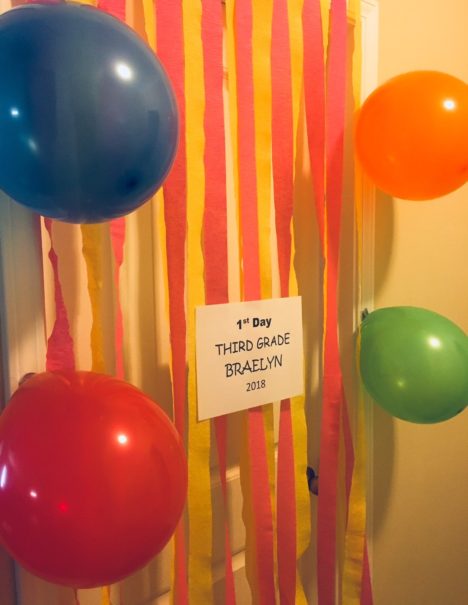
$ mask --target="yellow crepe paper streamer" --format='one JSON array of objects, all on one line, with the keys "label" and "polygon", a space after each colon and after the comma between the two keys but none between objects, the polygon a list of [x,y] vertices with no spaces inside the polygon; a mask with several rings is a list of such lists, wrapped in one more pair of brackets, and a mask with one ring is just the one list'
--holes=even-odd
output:
[{"label": "yellow crepe paper streamer", "polygon": [[[91,303],[93,321],[91,337],[92,363],[92,371],[105,371],[104,354],[104,346],[102,328],[99,320],[101,308],[99,293],[103,283],[99,283],[99,271],[102,271],[102,265],[99,259],[103,235],[102,230],[109,226],[99,225],[82,225],[81,229],[83,244],[83,253],[86,264],[88,276],[88,287]],[[101,591],[101,605],[111,605],[111,600],[110,587],[103,587]],[[96,6],[96,0],[83,0],[82,4]],[[93,227],[100,228],[100,234],[98,229],[93,230]]]},{"label": "yellow crepe paper streamer", "polygon": [[246,529],[245,560],[246,575],[251,591],[252,605],[259,605],[260,601],[258,582],[258,572],[256,554],[256,541],[254,528],[255,524],[252,505],[252,495],[251,486],[252,482],[251,471],[249,461],[250,454],[248,442],[248,427],[247,416],[244,412],[242,419],[242,438],[240,454],[240,477],[243,499],[243,507],[242,511],[243,519]]},{"label": "yellow crepe paper streamer", "polygon": [[92,371],[97,372],[105,372],[106,368],[104,352],[104,333],[102,324],[103,310],[103,277],[104,273],[103,264],[103,248],[105,239],[108,234],[108,224],[88,224],[86,225],[81,225],[83,256],[86,264],[88,281],[88,288],[91,305],[92,315],[91,343],[92,363]]},{"label": "yellow crepe paper streamer", "polygon": [[[108,232],[108,224],[100,224],[96,225],[81,225],[83,253],[87,270],[88,284],[88,289],[92,313],[91,345],[92,361],[92,371],[99,372],[106,372],[104,353],[104,338],[102,322],[103,304],[102,288],[103,286],[103,263],[102,258],[104,237]],[[103,587],[101,591],[101,605],[111,605],[110,592],[110,587]]]},{"label": "yellow crepe paper streamer", "polygon": [[252,60],[254,87],[255,139],[259,233],[259,252],[261,268],[261,286],[262,298],[270,298],[272,293],[271,274],[271,228],[270,224],[271,218],[272,187],[271,183],[272,175],[271,156],[272,134],[271,47],[273,4],[273,0],[255,0],[252,4]]},{"label": "yellow crepe paper streamer", "polygon": [[[311,536],[310,511],[310,497],[304,471],[307,465],[307,429],[305,413],[305,396],[299,396],[291,399],[291,418],[293,435],[296,509],[296,558],[299,559],[309,545]],[[290,0],[288,4],[290,49],[291,55],[292,97],[293,121],[293,145],[294,155],[293,168],[295,171],[296,163],[299,119],[303,86],[303,42],[302,13],[304,0]],[[307,601],[299,572],[296,573],[296,592],[295,605],[306,605]],[[297,277],[294,270],[290,270],[289,291],[291,296],[296,296],[298,292]],[[294,247],[294,238],[292,238],[291,261],[292,269],[295,252]]]},{"label": "yellow crepe paper streamer", "polygon": [[[231,155],[233,175],[235,200],[239,200],[238,146],[237,77],[236,44],[235,15],[235,0],[226,0],[225,9],[226,39],[227,76],[229,120],[231,151],[227,156]],[[242,437],[240,452],[240,476],[243,498],[242,516],[246,529],[245,556],[245,566],[247,579],[252,592],[252,605],[258,605],[258,593],[256,559],[255,554],[256,550],[253,513],[251,505],[252,498],[250,486],[251,482],[247,438],[247,420],[245,414],[243,414],[241,431]],[[242,240],[238,229],[239,253],[238,262],[240,269],[239,275],[240,279],[239,290],[242,291],[243,278],[242,267]],[[237,229],[240,223],[240,208],[236,203]]]},{"label": "yellow crepe paper streamer", "polygon": [[[295,488],[296,506],[296,559],[299,560],[309,546],[311,537],[310,506],[310,496],[307,483],[305,479],[305,470],[307,466],[307,427],[305,411],[305,396],[297,396],[290,399],[293,438],[294,458]],[[296,576],[296,594],[295,605],[307,605],[307,600],[298,570]],[[295,297],[298,293],[298,286],[295,272],[291,270],[290,279],[290,295]],[[294,237],[292,243],[292,258],[294,258]]]},{"label": "yellow crepe paper streamer", "polygon": [[[161,259],[155,270],[155,286],[157,289],[156,272],[159,271],[163,272],[162,284],[168,284],[167,266],[166,241],[166,228],[164,214],[164,197],[163,188],[161,187],[150,201],[151,206],[152,224],[152,229],[157,235],[153,239],[153,259]],[[157,45],[157,40],[156,13],[154,0],[142,0],[145,38],[150,48],[156,53]],[[171,539],[172,553],[171,580],[171,603],[175,603],[176,588],[175,583],[174,552],[176,539],[174,535]],[[169,291],[165,286],[164,291],[164,310],[168,326],[169,324]],[[170,360],[169,367],[172,382],[172,363]],[[158,300],[158,293],[155,291],[155,299]],[[173,354],[169,347],[169,355]]]},{"label": "yellow crepe paper streamer", "polygon": [[197,422],[196,362],[195,351],[195,307],[204,304],[204,267],[201,243],[203,220],[205,185],[204,154],[204,113],[205,105],[203,55],[201,28],[202,6],[200,0],[183,0],[184,41],[185,45],[186,136],[187,170],[187,195],[188,239],[188,359],[189,363],[188,386],[188,409],[189,417],[188,440],[189,483],[188,496],[189,532],[188,565],[189,587],[189,602],[209,605],[213,602],[212,585],[212,515],[210,461],[210,421]]},{"label": "yellow crepe paper streamer", "polygon": [[[153,239],[153,248],[155,252],[155,256],[162,260],[160,270],[163,270],[163,283],[168,284],[167,274],[166,241],[166,230],[164,216],[164,192],[162,186],[155,194],[150,201],[152,211],[153,223],[153,228],[157,234]],[[144,29],[146,40],[150,48],[156,53],[157,45],[157,34],[155,5],[154,0],[142,0],[143,6]],[[164,290],[165,298],[165,312],[169,323],[169,293],[166,287]],[[172,364],[169,364],[169,368],[172,373]]]},{"label": "yellow crepe paper streamer", "polygon": [[[270,298],[272,293],[271,256],[271,208],[272,202],[271,169],[271,32],[273,0],[256,0],[252,5],[252,59],[254,94],[255,132],[255,145],[258,215],[260,272],[261,280],[260,286],[262,298]],[[252,593],[253,603],[257,603],[259,598],[256,577],[254,522],[251,504],[251,496],[250,488],[247,484],[250,476],[250,466],[247,451],[241,455],[241,478],[244,500],[243,516],[246,527],[246,568]],[[274,424],[273,405],[264,405],[262,410],[264,422],[272,517],[272,521],[274,525],[276,471],[275,461]],[[234,2],[229,2],[227,8],[227,18],[234,18]],[[228,59],[234,48],[234,39],[228,34]],[[243,447],[247,447],[247,423],[244,419]],[[237,138],[237,120],[233,134],[233,140]],[[233,20],[228,26],[232,25],[234,31]],[[231,117],[231,128],[234,123]],[[233,116],[237,117],[237,109]],[[232,101],[238,101],[235,96]],[[237,156],[237,145],[235,151]]]},{"label": "yellow crepe paper streamer", "polygon": [[[299,396],[291,398],[291,419],[293,435],[294,459],[294,476],[296,495],[296,557],[298,560],[310,544],[310,496],[307,484],[304,480],[305,472],[305,460],[307,460],[307,427],[305,413],[305,396]],[[303,87],[304,69],[304,47],[302,33],[302,11],[305,0],[290,0],[288,4],[289,22],[289,34],[291,58],[291,73],[292,91],[294,172],[296,167],[296,162],[299,120]],[[294,254],[294,238],[291,238],[291,259],[292,269],[289,275],[289,291],[291,296],[297,296],[298,292],[297,279],[293,264]],[[306,605],[307,601],[299,573],[296,573],[296,605]]]},{"label": "yellow crepe paper streamer", "polygon": [[[104,236],[104,231],[107,226],[101,224],[99,225],[81,225],[81,229],[83,245],[83,254],[85,259],[88,276],[88,289],[91,301],[93,323],[91,335],[92,365],[92,370],[98,372],[105,370],[103,337],[101,323],[101,311],[102,273],[103,269],[102,264],[102,244]],[[83,0],[82,4],[96,6],[96,0]]]},{"label": "yellow crepe paper streamer", "polygon": [[[357,420],[355,444],[355,462],[351,488],[345,542],[345,552],[342,585],[342,605],[359,605],[361,600],[362,580],[366,534],[366,484],[367,448],[366,437],[365,404],[362,389],[359,385],[357,408]],[[354,28],[353,85],[353,91],[355,110],[360,106],[361,89],[362,44],[361,27],[360,0],[351,0],[349,9]],[[358,291],[358,301],[361,302],[362,258],[363,177],[360,167],[355,165],[355,215],[357,250]],[[356,358],[359,365],[360,349],[360,334],[357,343]],[[357,369],[359,376],[359,367]]]},{"label": "yellow crepe paper streamer", "polygon": [[330,4],[331,0],[320,0],[321,6],[321,10],[322,26],[324,45],[326,49],[328,46],[329,29],[330,17]]},{"label": "yellow crepe paper streamer", "polygon": [[101,605],[111,605],[111,590],[110,586],[107,586],[102,588],[101,595]]},{"label": "yellow crepe paper streamer", "polygon": [[[271,298],[272,294],[271,239],[272,181],[272,161],[271,157],[272,139],[271,41],[272,35],[273,0],[255,0],[252,4],[252,58],[254,93],[255,133],[255,143],[257,190],[260,270],[262,299]],[[276,476],[273,404],[268,404],[263,407],[272,514],[274,538],[276,541],[275,518],[276,498]],[[275,556],[275,582],[277,577],[276,546],[274,550]]]},{"label": "yellow crepe paper streamer", "polygon": [[[342,586],[342,605],[360,605],[361,600],[362,580],[366,533],[366,447],[365,406],[362,392],[360,390],[358,400],[356,440],[355,451],[355,464],[352,481],[346,530]],[[358,336],[357,352],[359,356],[360,346],[360,336]]]},{"label": "yellow crepe paper streamer", "polygon": [[155,7],[154,0],[142,0],[143,7],[144,25],[144,29],[146,36],[147,42],[151,49],[155,52],[156,46],[156,20]]},{"label": "yellow crepe paper streamer", "polygon": [[[305,401],[303,396],[291,398],[291,417],[293,433],[294,461],[296,509],[296,560],[300,558],[309,545],[311,528],[310,523],[310,496],[305,478],[305,469],[307,465],[307,428],[304,409]],[[307,600],[298,570],[296,576],[296,594],[295,605],[307,605]],[[290,295],[295,295],[292,291]]]}]

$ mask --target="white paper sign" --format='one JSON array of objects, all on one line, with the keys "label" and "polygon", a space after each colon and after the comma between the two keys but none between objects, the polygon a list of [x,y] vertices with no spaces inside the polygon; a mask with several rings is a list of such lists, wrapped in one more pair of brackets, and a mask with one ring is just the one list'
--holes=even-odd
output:
[{"label": "white paper sign", "polygon": [[258,301],[205,306],[196,308],[196,347],[197,365],[198,419],[202,420],[302,394],[303,390],[303,342],[301,297],[291,297]]}]

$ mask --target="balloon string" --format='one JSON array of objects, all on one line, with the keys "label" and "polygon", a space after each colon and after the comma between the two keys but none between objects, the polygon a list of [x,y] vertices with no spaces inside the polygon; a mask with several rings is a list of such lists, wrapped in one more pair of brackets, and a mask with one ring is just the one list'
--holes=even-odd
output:
[{"label": "balloon string", "polygon": [[79,599],[78,596],[78,590],[76,589],[74,589],[74,595],[75,601],[75,605],[80,605]]}]

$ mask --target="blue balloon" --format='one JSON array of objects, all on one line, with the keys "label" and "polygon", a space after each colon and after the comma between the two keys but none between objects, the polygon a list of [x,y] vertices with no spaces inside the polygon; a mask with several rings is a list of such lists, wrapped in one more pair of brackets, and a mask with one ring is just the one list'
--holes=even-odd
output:
[{"label": "blue balloon", "polygon": [[178,118],[176,102],[168,77],[154,54],[130,28],[113,17],[92,7],[78,4],[43,5],[33,4],[16,8],[0,16],[0,186],[11,198],[45,216],[73,223],[96,223],[127,214],[149,199],[161,185],[172,164],[178,142]]}]

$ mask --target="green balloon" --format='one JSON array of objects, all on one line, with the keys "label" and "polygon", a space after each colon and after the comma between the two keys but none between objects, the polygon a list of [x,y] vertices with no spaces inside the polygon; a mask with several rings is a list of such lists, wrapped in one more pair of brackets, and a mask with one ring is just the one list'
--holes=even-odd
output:
[{"label": "green balloon", "polygon": [[415,423],[437,423],[453,417],[465,408],[468,403],[468,339],[462,330],[450,320],[434,312],[419,307],[389,307],[372,312],[365,318],[360,327],[361,337],[360,371],[364,386],[376,403],[394,416]]}]

